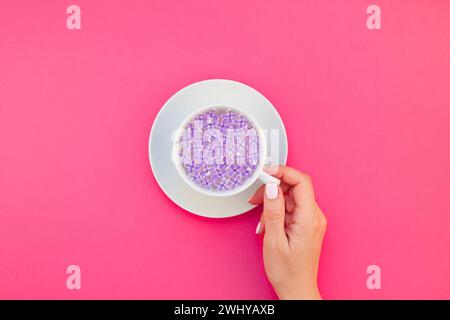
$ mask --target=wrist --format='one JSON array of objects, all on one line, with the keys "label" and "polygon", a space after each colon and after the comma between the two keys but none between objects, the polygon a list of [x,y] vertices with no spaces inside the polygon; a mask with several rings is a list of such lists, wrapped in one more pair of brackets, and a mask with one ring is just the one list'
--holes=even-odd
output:
[{"label": "wrist", "polygon": [[303,286],[298,288],[294,288],[285,290],[281,290],[277,291],[277,294],[280,300],[321,300],[322,298],[319,289],[317,285],[312,285],[310,286]]}]

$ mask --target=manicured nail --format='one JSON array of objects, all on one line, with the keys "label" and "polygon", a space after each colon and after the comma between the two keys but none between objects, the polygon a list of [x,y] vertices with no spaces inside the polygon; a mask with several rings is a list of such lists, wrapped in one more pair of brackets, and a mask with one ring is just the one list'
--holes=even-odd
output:
[{"label": "manicured nail", "polygon": [[265,166],[263,169],[267,174],[272,175],[276,174],[278,172],[279,166]]},{"label": "manicured nail", "polygon": [[278,185],[275,183],[271,182],[266,184],[265,189],[266,196],[269,200],[273,200],[277,198],[278,196]]},{"label": "manicured nail", "polygon": [[260,234],[261,232],[261,227],[262,229],[261,224],[261,222],[258,222],[258,224],[256,228],[256,234]]}]

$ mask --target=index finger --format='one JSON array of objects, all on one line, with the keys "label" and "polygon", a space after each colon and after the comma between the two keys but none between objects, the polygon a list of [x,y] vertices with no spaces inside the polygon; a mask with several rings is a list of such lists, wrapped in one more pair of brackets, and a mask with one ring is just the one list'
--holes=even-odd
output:
[{"label": "index finger", "polygon": [[289,185],[293,188],[293,194],[295,199],[301,201],[314,201],[314,191],[311,179],[308,175],[301,172],[293,168],[285,166],[271,166],[263,168],[265,172],[279,179],[283,182]]}]

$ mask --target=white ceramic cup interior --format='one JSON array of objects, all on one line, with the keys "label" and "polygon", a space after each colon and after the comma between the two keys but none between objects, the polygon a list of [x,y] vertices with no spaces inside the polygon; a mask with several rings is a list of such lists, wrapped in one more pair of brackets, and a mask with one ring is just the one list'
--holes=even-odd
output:
[{"label": "white ceramic cup interior", "polygon": [[[179,126],[172,138],[173,143],[172,152],[172,160],[180,177],[192,188],[198,192],[211,196],[220,197],[235,195],[245,190],[253,184],[258,178],[264,183],[268,183],[270,182],[278,184],[281,182],[278,179],[271,176],[264,172],[263,169],[267,160],[267,146],[266,137],[260,125],[248,114],[239,108],[238,107],[220,106],[209,106],[197,110],[184,119],[184,120]],[[187,175],[182,165],[181,160],[179,155],[180,145],[179,141],[187,125],[196,115],[212,109],[229,109],[245,116],[254,126],[258,134],[260,151],[259,162],[257,167],[249,178],[240,186],[234,189],[225,191],[214,191],[205,189],[194,183]]]}]

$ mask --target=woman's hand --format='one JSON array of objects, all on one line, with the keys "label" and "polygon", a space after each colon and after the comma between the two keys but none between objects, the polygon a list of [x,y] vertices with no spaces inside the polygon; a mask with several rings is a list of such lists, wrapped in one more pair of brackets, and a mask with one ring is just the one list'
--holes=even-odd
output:
[{"label": "woman's hand", "polygon": [[263,250],[264,265],[267,276],[275,291],[280,299],[322,299],[317,284],[317,277],[321,247],[327,224],[325,216],[315,201],[313,187],[310,177],[292,168],[281,167],[269,167],[264,170],[282,181],[279,187],[274,182],[263,186],[249,199],[250,203],[257,205],[263,203],[264,207],[262,216],[256,232],[260,234],[264,233]]}]

